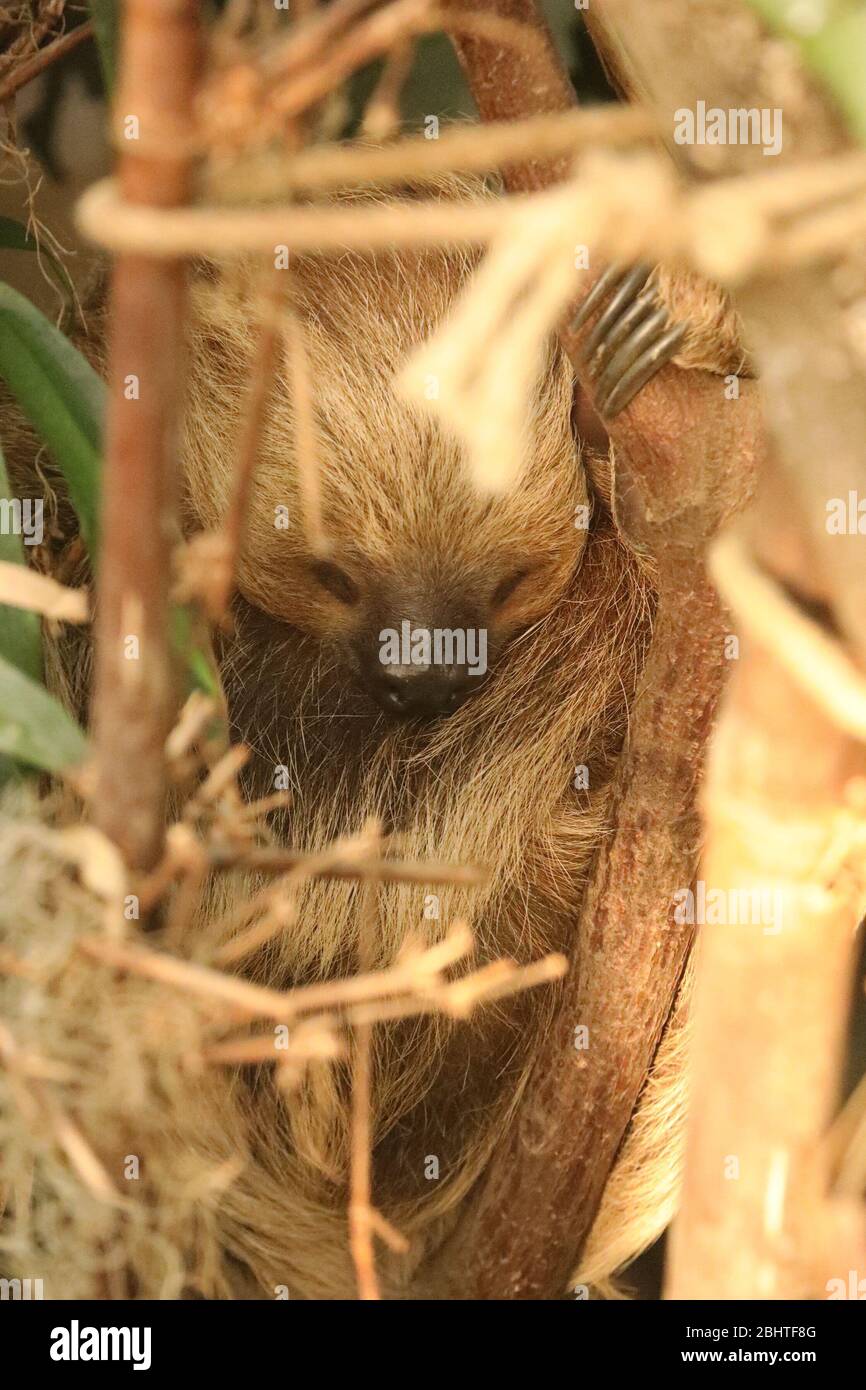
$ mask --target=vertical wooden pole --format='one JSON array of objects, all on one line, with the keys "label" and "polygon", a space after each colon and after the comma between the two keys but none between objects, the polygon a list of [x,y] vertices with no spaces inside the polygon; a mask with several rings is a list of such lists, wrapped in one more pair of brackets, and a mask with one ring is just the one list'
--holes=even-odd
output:
[{"label": "vertical wooden pole", "polygon": [[827,1266],[829,1173],[825,1137],[837,1098],[851,989],[859,885],[845,865],[843,813],[848,792],[866,764],[862,746],[830,722],[768,654],[753,646],[740,658],[714,738],[705,806],[708,843],[701,873],[706,921],[698,927],[701,937],[688,1142],[682,1208],[674,1227],[667,1293],[672,1299],[798,1299],[823,1297],[827,1275],[848,1273]]},{"label": "vertical wooden pole", "polygon": [[[146,870],[157,861],[162,843],[166,781],[163,749],[175,709],[169,645],[169,579],[171,550],[176,538],[175,477],[178,466],[178,416],[183,382],[185,273],[183,262],[122,254],[116,261],[112,282],[107,441],[103,513],[103,546],[99,570],[94,726],[97,770],[96,813],[99,826],[119,845],[130,868]],[[182,204],[189,196],[194,100],[199,70],[201,38],[198,0],[126,0],[123,11],[123,52],[115,121],[121,148],[118,175],[122,195],[128,202],[164,207]]]}]

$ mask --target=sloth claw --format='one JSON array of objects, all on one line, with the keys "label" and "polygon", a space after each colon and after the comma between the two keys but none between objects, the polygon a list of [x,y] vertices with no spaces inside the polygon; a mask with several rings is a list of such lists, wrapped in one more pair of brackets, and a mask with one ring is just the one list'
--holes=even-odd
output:
[{"label": "sloth claw", "polygon": [[611,299],[602,312],[585,342],[583,350],[586,362],[591,362],[597,352],[603,345],[609,333],[614,329],[623,313],[631,308],[640,292],[644,289],[651,273],[651,266],[639,265],[630,270],[621,281]]},{"label": "sloth claw", "polygon": [[656,339],[653,345],[637,355],[625,371],[619,381],[599,407],[601,414],[611,418],[625,408],[646,383],[668,362],[677,354],[687,333],[688,324],[682,323],[675,325]]},{"label": "sloth claw", "polygon": [[[650,306],[650,317],[642,316],[642,321],[629,332],[624,332],[612,346],[614,350],[610,351],[610,338],[605,346],[607,353],[606,363],[601,353],[598,360],[592,364],[590,370],[598,400],[603,401],[608,398],[622,377],[641,353],[652,346],[658,337],[668,326],[668,317],[665,308]],[[610,336],[614,337],[620,325],[618,323]]]},{"label": "sloth claw", "polygon": [[606,269],[580,307],[572,323],[572,330],[578,332],[601,306],[605,305],[583,347],[583,354],[595,389],[597,410],[604,417],[611,418],[625,408],[643,387],[678,351],[687,332],[687,324],[671,325],[666,309],[658,305],[650,279],[653,269],[645,264],[629,268],[615,264]]},{"label": "sloth claw", "polygon": [[612,263],[603,273],[596,282],[580,306],[571,324],[572,330],[576,333],[583,327],[610,289],[616,286],[625,274],[625,268]]}]

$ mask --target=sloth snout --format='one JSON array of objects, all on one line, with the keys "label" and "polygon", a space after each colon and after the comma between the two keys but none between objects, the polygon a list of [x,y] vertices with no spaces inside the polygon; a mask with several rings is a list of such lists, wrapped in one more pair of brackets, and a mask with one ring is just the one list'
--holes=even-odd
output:
[{"label": "sloth snout", "polygon": [[482,685],[487,672],[487,629],[475,627],[430,627],[403,620],[399,626],[380,629],[373,640],[364,642],[360,662],[360,673],[370,694],[383,710],[394,716],[430,718],[452,714]]},{"label": "sloth snout", "polygon": [[400,716],[430,718],[451,713],[461,706],[480,681],[461,666],[444,666],[440,668],[432,665],[426,669],[398,666],[386,666],[373,676],[370,686],[371,693],[385,711]]}]

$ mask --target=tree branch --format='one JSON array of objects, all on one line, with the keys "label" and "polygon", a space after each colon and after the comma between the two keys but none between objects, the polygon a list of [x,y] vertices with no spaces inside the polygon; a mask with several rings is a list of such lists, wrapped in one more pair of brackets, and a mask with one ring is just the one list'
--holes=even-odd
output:
[{"label": "tree branch", "polygon": [[[120,847],[129,866],[143,871],[154,867],[163,841],[166,784],[164,745],[173,721],[175,700],[169,652],[169,585],[171,554],[177,535],[173,478],[177,470],[177,426],[183,379],[183,324],[186,293],[184,263],[124,253],[115,264],[112,285],[106,470],[103,520],[104,547],[99,574],[94,721],[97,773],[96,807],[99,825]],[[191,121],[200,61],[199,7],[195,0],[128,0],[125,13],[121,95],[118,104],[129,133],[119,163],[120,192],[128,202],[165,207],[185,203],[190,188],[190,162],[183,145]],[[161,153],[138,153],[137,139],[158,135]]]},{"label": "tree branch", "polygon": [[13,98],[15,94],[54,63],[60,60],[93,34],[93,23],[88,21],[57,38],[29,58],[17,65],[0,83],[0,105],[4,105]]},{"label": "tree branch", "polygon": [[[854,928],[863,906],[863,827],[853,797],[866,769],[863,744],[837,726],[775,658],[757,642],[745,641],[714,737],[705,802],[708,844],[700,876],[716,914],[702,930],[692,1067],[692,1100],[682,1210],[675,1223],[668,1281],[668,1297],[804,1299],[826,1297],[826,1280],[861,1264],[866,1248],[866,1215],[830,1196],[830,1156],[825,1141],[839,1093],[855,953]],[[752,516],[790,554],[793,539],[781,533],[779,499]],[[753,595],[738,616],[747,636],[757,608]],[[727,583],[736,608],[739,586]]]},{"label": "tree branch", "polygon": [[[616,449],[614,508],[620,529],[655,556],[659,569],[659,609],[651,651],[613,788],[612,835],[600,852],[576,930],[573,967],[565,983],[558,1020],[545,1039],[521,1104],[477,1191],[474,1207],[442,1256],[456,1297],[546,1298],[560,1294],[588,1232],[663,1029],[690,944],[688,931],[673,926],[673,894],[693,881],[700,839],[696,800],[708,736],[724,679],[726,622],[703,567],[705,541],[749,493],[752,469],[763,448],[756,392],[744,382],[738,402],[725,401],[720,377],[668,366],[609,427]],[[552,53],[548,77],[515,69],[519,56],[458,44],[483,119],[514,117],[559,108],[573,98],[557,58]],[[510,189],[536,188],[563,172],[560,166],[509,170]],[[507,13],[534,26],[541,22],[531,0],[508,0]],[[561,335],[579,378],[584,374],[577,338]],[[576,1025],[589,1027],[589,1049],[578,1053],[572,1044]]]},{"label": "tree branch", "polygon": [[[827,502],[866,492],[866,394],[863,366],[846,331],[836,283],[825,269],[791,267],[783,277],[762,276],[736,296],[759,372],[771,443],[763,459],[757,503],[736,528],[749,586],[719,552],[717,574],[746,638],[714,737],[705,795],[708,847],[701,875],[709,893],[761,895],[762,914],[705,927],[699,964],[691,1108],[682,1211],[675,1224],[667,1291],[670,1298],[825,1298],[828,1279],[863,1264],[866,1236],[863,1207],[832,1196],[827,1128],[838,1103],[845,1027],[852,996],[854,929],[863,908],[863,742],[843,726],[839,702],[815,692],[843,670],[848,684],[866,667],[866,582],[857,532],[829,534]],[[710,7],[700,26],[690,22],[685,0],[649,11],[637,0],[600,0],[593,10],[633,87],[644,93],[662,129],[672,131],[675,110],[706,107],[783,109],[784,139],[775,166],[834,155],[851,144],[827,99],[801,69],[770,63],[759,24],[743,5]],[[837,655],[796,671],[794,631],[808,621],[793,595],[809,606],[808,622]],[[760,145],[736,143],[716,152],[718,173],[751,172],[765,164]],[[706,151],[685,145],[677,153],[696,169]],[[772,618],[761,592],[773,586]],[[688,24],[688,53],[681,52],[684,21]]]}]

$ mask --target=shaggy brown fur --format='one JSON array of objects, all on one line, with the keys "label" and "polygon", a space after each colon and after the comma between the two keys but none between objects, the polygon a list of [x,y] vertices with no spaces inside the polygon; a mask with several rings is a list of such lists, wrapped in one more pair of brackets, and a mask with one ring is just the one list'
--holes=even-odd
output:
[{"label": "shaggy brown fur", "polygon": [[674,359],[675,364],[687,368],[700,368],[723,375],[733,374],[749,377],[755,373],[744,345],[742,323],[730,297],[717,286],[684,269],[661,266],[656,268],[654,276],[658,297],[667,308],[672,321],[686,323],[689,329],[682,350]]},{"label": "shaggy brown fur", "polygon": [[[294,800],[286,833],[294,844],[316,847],[378,815],[411,858],[447,857],[492,865],[494,885],[481,897],[442,891],[431,920],[427,888],[390,888],[380,891],[377,962],[392,961],[409,931],[439,936],[458,915],[471,917],[481,960],[508,953],[523,961],[570,942],[587,864],[603,827],[604,781],[624,730],[626,700],[640,665],[649,598],[634,563],[600,515],[589,535],[574,526],[575,507],[586,500],[586,482],[570,429],[571,373],[560,353],[552,351],[536,396],[526,470],[513,494],[491,502],[472,493],[457,443],[396,395],[392,378],[407,354],[436,327],[473,267],[471,257],[438,254],[301,262],[296,271],[301,312],[308,329],[318,412],[326,521],[334,558],[358,582],[362,598],[350,608],[311,580],[303,531],[275,529],[275,508],[299,512],[292,458],[292,405],[284,389],[273,392],[240,572],[236,638],[224,645],[223,669],[236,732],[256,750],[256,792],[272,787],[277,767],[289,768]],[[375,1109],[377,1200],[389,1218],[414,1238],[412,1258],[390,1270],[395,1292],[458,1210],[520,1091],[535,1036],[556,1002],[548,989],[470,1026],[431,1020],[377,1030]],[[234,1247],[264,1281],[318,1297],[352,1292],[345,1231],[348,1123],[346,1078],[323,1072],[288,1109],[263,1076],[250,1096],[260,1168],[242,1177],[227,1201],[239,1201]],[[347,641],[366,625],[399,624],[401,612],[380,610],[380,595],[426,584],[435,593],[488,597],[501,578],[523,564],[535,567],[489,624],[497,665],[485,686],[447,720],[395,725],[376,709],[359,682]],[[248,266],[198,282],[186,467],[189,524],[212,526],[222,513],[257,315]],[[321,882],[308,889],[298,923],[258,965],[260,978],[297,981],[352,970],[358,946],[355,892],[349,885]],[[243,1217],[246,1202],[260,1201],[267,1174],[270,1195],[252,1234]],[[591,793],[573,791],[574,767],[589,765]],[[424,1177],[428,1155],[439,1159],[439,1180]]]},{"label": "shaggy brown fur", "polygon": [[[317,582],[299,513],[292,403],[281,380],[271,394],[239,576],[235,634],[220,652],[234,731],[255,750],[248,790],[264,792],[286,768],[294,798],[282,832],[294,846],[319,847],[378,815],[410,859],[448,859],[487,864],[494,874],[483,894],[390,885],[379,890],[376,964],[392,962],[409,932],[437,939],[459,915],[470,918],[481,961],[506,954],[522,962],[570,945],[590,859],[605,831],[606,783],[623,737],[649,630],[652,588],[598,504],[588,533],[574,527],[575,508],[588,499],[585,472],[570,430],[572,376],[562,353],[552,346],[535,395],[524,471],[513,494],[490,502],[471,491],[459,444],[394,392],[393,378],[408,353],[435,328],[474,267],[471,255],[437,253],[299,260],[295,267],[299,309],[309,337],[316,402],[326,525],[335,561],[352,576],[358,597],[347,605]],[[546,987],[463,1025],[436,1018],[376,1028],[374,1081],[375,1201],[413,1243],[408,1258],[381,1255],[386,1291],[395,1297],[430,1293],[425,1261],[451,1227],[521,1093],[537,1038],[556,1006],[556,989]],[[251,1160],[223,1200],[226,1245],[263,1291],[287,1284],[293,1297],[329,1298],[353,1295],[346,1226],[349,1125],[347,1068],[322,1068],[286,1103],[268,1071],[239,1080],[233,1115],[213,1114],[213,1153],[223,1154],[225,1132],[241,1134]],[[217,525],[227,500],[258,313],[253,269],[243,261],[197,274],[184,459],[186,531]],[[399,595],[420,590],[447,605],[473,601],[489,622],[493,673],[467,703],[448,719],[393,724],[372,702],[357,671],[358,634],[400,622]],[[664,1144],[682,1073],[679,1062],[653,1099],[650,1132],[637,1125],[619,1186],[614,1175],[590,1250],[591,1277],[600,1280],[650,1240],[670,1212],[663,1189],[672,1165]],[[352,884],[320,881],[307,887],[296,923],[252,965],[256,979],[286,984],[350,973],[358,966],[357,894]],[[491,596],[502,578],[525,568],[527,574],[498,609]],[[222,883],[208,911],[224,911],[238,887]],[[574,791],[574,769],[589,768],[589,791]],[[439,1178],[424,1175],[430,1156],[438,1158]],[[289,530],[274,525],[279,508],[287,508]]]}]

